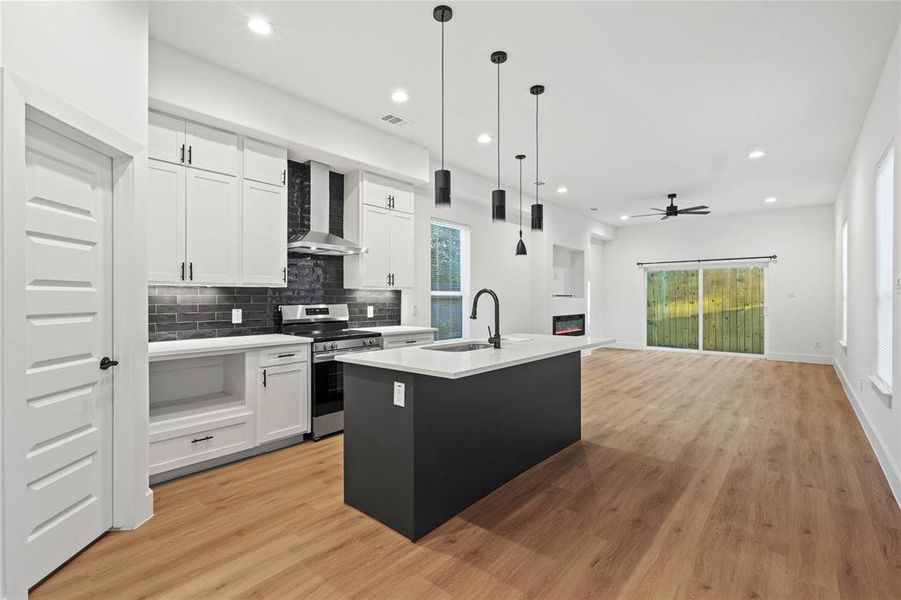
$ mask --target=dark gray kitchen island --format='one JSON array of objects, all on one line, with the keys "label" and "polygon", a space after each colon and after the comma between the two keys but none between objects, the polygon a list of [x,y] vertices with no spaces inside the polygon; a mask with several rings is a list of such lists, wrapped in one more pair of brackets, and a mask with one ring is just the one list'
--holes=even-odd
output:
[{"label": "dark gray kitchen island", "polygon": [[511,336],[502,349],[485,348],[464,352],[443,352],[431,347],[405,348],[338,357],[345,363],[344,501],[414,541],[421,538],[453,516],[533,466],[581,439],[581,389],[580,350],[602,345],[610,341],[525,334]]}]

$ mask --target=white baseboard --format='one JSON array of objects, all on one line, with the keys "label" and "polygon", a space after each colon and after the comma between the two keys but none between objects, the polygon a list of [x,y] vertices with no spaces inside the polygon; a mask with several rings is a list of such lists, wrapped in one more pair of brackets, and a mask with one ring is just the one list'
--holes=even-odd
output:
[{"label": "white baseboard", "polygon": [[833,364],[833,357],[826,355],[810,355],[800,354],[778,353],[769,353],[765,356],[770,360],[788,362],[795,362],[817,364]]},{"label": "white baseboard", "polygon": [[614,342],[614,343],[604,346],[606,348],[620,349],[635,350],[641,350],[645,348],[645,346],[641,344],[637,343],[623,342]]},{"label": "white baseboard", "polygon": [[833,367],[841,383],[845,393],[864,431],[888,482],[897,504],[901,508],[901,470],[892,458],[878,434],[871,424],[853,387],[847,379],[843,370],[837,361],[833,361]]}]

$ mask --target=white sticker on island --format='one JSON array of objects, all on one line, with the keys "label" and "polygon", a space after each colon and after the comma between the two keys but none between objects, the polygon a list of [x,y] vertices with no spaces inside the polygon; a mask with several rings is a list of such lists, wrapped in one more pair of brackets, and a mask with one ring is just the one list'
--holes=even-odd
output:
[{"label": "white sticker on island", "polygon": [[393,401],[395,406],[404,407],[405,405],[405,384],[400,382],[394,382],[394,397]]}]

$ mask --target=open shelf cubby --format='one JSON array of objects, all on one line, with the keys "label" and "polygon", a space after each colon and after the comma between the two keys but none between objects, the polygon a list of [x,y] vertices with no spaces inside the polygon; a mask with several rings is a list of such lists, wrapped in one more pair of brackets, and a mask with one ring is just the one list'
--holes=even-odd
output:
[{"label": "open shelf cubby", "polygon": [[553,254],[552,293],[555,298],[585,298],[585,255],[584,251],[553,244]]},{"label": "open shelf cubby", "polygon": [[179,420],[185,420],[232,409],[238,410],[246,407],[245,388],[244,353],[204,357],[183,358],[151,363],[149,374],[150,398],[150,425]]}]

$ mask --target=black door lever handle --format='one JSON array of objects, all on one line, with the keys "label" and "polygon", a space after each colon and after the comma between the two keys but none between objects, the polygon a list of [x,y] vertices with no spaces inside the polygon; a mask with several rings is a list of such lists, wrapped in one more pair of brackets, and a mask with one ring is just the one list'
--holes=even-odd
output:
[{"label": "black door lever handle", "polygon": [[102,370],[106,370],[119,364],[118,360],[112,360],[108,357],[103,357],[100,362],[99,367]]}]

